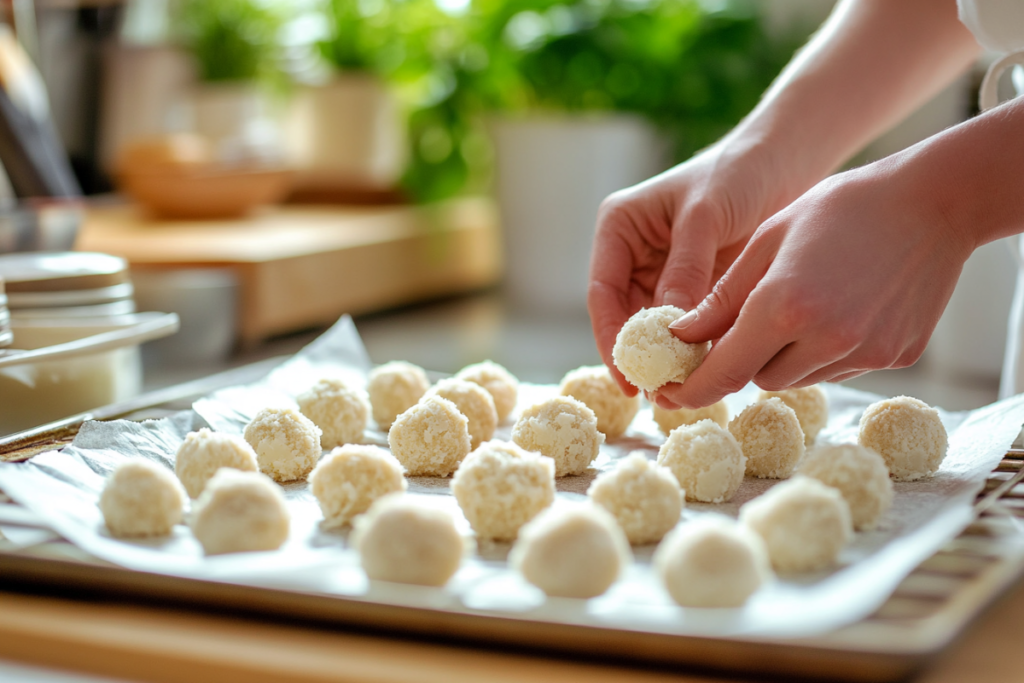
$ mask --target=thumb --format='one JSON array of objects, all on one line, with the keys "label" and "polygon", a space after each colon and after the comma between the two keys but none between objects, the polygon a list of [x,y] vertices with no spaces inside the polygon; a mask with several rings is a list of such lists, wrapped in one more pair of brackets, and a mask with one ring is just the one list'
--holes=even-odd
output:
[{"label": "thumb", "polygon": [[709,225],[696,223],[690,218],[684,223],[673,228],[669,252],[657,284],[653,299],[656,305],[672,305],[686,310],[693,309],[708,293],[712,277],[718,245],[716,233]]}]

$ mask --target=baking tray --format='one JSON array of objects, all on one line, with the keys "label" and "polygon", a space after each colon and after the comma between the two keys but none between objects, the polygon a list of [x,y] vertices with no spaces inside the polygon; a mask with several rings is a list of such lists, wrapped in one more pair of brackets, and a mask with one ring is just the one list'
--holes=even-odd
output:
[{"label": "baking tray", "polygon": [[[658,634],[633,630],[542,622],[505,615],[466,614],[372,602],[366,599],[182,578],[123,569],[88,556],[65,541],[51,541],[20,550],[0,550],[0,568],[4,589],[95,599],[148,602],[320,626],[481,645],[664,666],[819,678],[823,669],[841,681],[892,681],[907,678],[952,643],[980,613],[1024,574],[1024,449],[1019,438],[989,477],[974,506],[975,520],[963,533],[917,567],[878,610],[862,620],[821,636],[796,639],[715,638]],[[188,408],[195,399],[216,389],[257,380],[283,359],[272,360],[162,391],[0,439],[0,460],[19,461],[68,444],[86,419],[148,419]],[[8,520],[17,515],[12,504],[6,507]]]}]

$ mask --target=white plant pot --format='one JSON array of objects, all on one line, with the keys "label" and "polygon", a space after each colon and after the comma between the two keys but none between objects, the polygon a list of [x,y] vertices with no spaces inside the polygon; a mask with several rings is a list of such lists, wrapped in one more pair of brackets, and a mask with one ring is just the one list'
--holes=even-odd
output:
[{"label": "white plant pot", "polygon": [[509,119],[495,121],[491,127],[496,149],[497,191],[502,221],[506,261],[505,292],[513,304],[542,312],[585,312],[590,252],[599,204],[610,193],[637,183],[665,169],[669,158],[667,142],[650,124],[638,117],[619,115]]}]

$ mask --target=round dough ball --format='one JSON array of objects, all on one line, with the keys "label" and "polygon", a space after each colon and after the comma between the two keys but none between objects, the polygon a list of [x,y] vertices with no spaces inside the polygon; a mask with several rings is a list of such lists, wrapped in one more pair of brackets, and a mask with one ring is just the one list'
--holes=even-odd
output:
[{"label": "round dough ball", "polygon": [[878,522],[891,505],[893,498],[893,486],[885,462],[879,454],[868,448],[850,444],[822,446],[809,453],[799,467],[798,473],[813,478],[840,491],[849,506],[853,525],[856,530],[869,530],[875,528]]},{"label": "round dough ball", "polygon": [[99,499],[99,506],[111,535],[118,537],[142,537],[167,535],[182,518],[187,496],[178,481],[168,469],[148,460],[130,460],[121,464],[109,474]]},{"label": "round dough ball", "polygon": [[329,528],[342,526],[351,522],[354,517],[366,511],[374,501],[388,494],[405,491],[407,486],[402,467],[396,458],[383,448],[366,445],[346,445],[335,449],[319,462],[309,478],[310,489],[320,505],[324,518],[323,526]]},{"label": "round dough ball", "polygon": [[788,481],[778,484],[762,495],[744,505],[740,511],[740,520],[763,538],[772,564],[779,572],[805,572],[824,569],[834,564],[840,552],[852,537],[852,527],[849,507],[838,490],[809,477],[798,475]]},{"label": "round dough ball", "polygon": [[493,398],[499,422],[505,421],[515,408],[518,395],[518,380],[502,366],[489,360],[483,362],[467,366],[456,374],[456,378],[475,383],[486,389]]},{"label": "round dough ball", "polygon": [[428,507],[411,496],[400,494],[391,494],[376,501],[365,514],[355,520],[352,543],[359,553],[362,566],[369,579],[427,586],[442,586],[458,571],[466,546],[465,541],[459,534],[451,514],[439,509]]},{"label": "round dough ball", "polygon": [[382,431],[388,431],[396,418],[419,401],[431,386],[424,370],[420,367],[404,361],[392,361],[376,368],[370,372],[367,389],[374,419]]},{"label": "round dough ball", "polygon": [[675,602],[684,607],[715,608],[739,607],[773,576],[764,542],[756,533],[730,519],[717,516],[705,516],[681,526],[663,540],[654,554],[653,565],[664,586]]},{"label": "round dough ball", "polygon": [[828,400],[824,390],[820,385],[814,385],[807,387],[789,389],[777,392],[760,391],[759,400],[765,400],[771,398],[778,398],[795,411],[805,438],[805,446],[812,444],[821,430],[827,425],[828,417]]},{"label": "round dough ball", "polygon": [[497,427],[498,419],[493,399],[490,393],[478,384],[454,378],[439,381],[426,394],[439,396],[452,402],[467,419],[472,449],[492,438]]},{"label": "round dough ball", "polygon": [[256,452],[260,471],[279,483],[305,479],[316,465],[322,453],[320,442],[320,429],[309,419],[295,410],[288,408],[267,408],[259,412],[245,428],[243,436]]},{"label": "round dough ball", "polygon": [[193,506],[190,523],[193,533],[208,555],[276,550],[288,539],[290,524],[290,516],[282,490],[267,475],[224,468],[216,473]]},{"label": "round dough ball", "polygon": [[241,437],[212,431],[206,427],[196,432],[189,433],[177,451],[175,459],[175,472],[190,497],[197,498],[217,470],[223,467],[244,471],[258,471],[258,463],[256,454],[251,446]]},{"label": "round dough ball", "polygon": [[428,396],[397,417],[389,432],[388,440],[392,453],[404,467],[408,476],[428,476],[447,477],[455,471],[472,448],[468,428],[468,420],[451,401],[437,396]]},{"label": "round dough ball", "polygon": [[642,308],[627,321],[617,335],[613,350],[614,364],[630,383],[644,391],[655,391],[667,383],[673,382],[682,383],[700,364],[710,349],[710,342],[691,344],[682,342],[671,333],[668,326],[686,312],[674,306],[661,306],[648,309]]},{"label": "round dough ball", "polygon": [[633,559],[627,538],[610,513],[594,504],[577,504],[568,508],[548,508],[520,530],[519,537],[509,554],[509,565],[519,571],[527,581],[541,589],[549,596],[589,598],[601,595],[613,584]]},{"label": "round dough ball", "polygon": [[582,402],[593,411],[597,419],[597,428],[608,439],[616,439],[624,434],[640,408],[640,396],[629,397],[624,394],[605,366],[584,366],[571,371],[565,375],[560,384],[560,394],[574,398]]},{"label": "round dough ball", "polygon": [[893,479],[897,481],[913,481],[932,474],[938,470],[946,454],[948,443],[946,431],[936,410],[918,399],[905,396],[900,396],[877,402],[868,407],[860,421],[859,443],[878,452],[884,460]]},{"label": "round dough ball", "polygon": [[604,441],[604,436],[597,428],[597,419],[592,410],[576,399],[560,396],[532,406],[523,411],[512,430],[512,440],[523,449],[540,453],[555,460],[555,477],[581,474],[598,455],[600,446]]},{"label": "round dough ball", "polygon": [[297,397],[300,412],[312,421],[321,431],[321,444],[323,448],[331,448],[351,443],[361,443],[368,422],[369,412],[368,402],[363,392],[348,388],[340,379],[322,379],[307,391]]},{"label": "round dough ball", "polygon": [[676,478],[667,468],[661,467],[646,458],[642,452],[633,452],[619,463],[616,470],[600,474],[591,485],[587,493],[593,502],[608,510],[615,518],[632,545],[643,545],[657,542],[678,523],[683,507],[683,496]]},{"label": "round dough ball", "polygon": [[659,450],[657,464],[667,468],[672,472],[685,494],[686,500],[715,503],[731,500],[742,482],[747,464],[747,460],[736,438],[728,431],[708,418],[691,425],[685,425],[674,429]]},{"label": "round dough ball", "polygon": [[652,409],[653,419],[658,425],[663,434],[668,435],[675,429],[681,426],[694,424],[702,420],[709,419],[724,428],[728,426],[729,418],[728,407],[723,400],[706,407],[692,410],[691,409],[667,410],[653,404]]},{"label": "round dough ball", "polygon": [[502,441],[490,441],[484,443],[466,457],[453,477],[451,490],[463,513],[478,537],[500,540],[512,540],[516,538],[520,528],[553,502],[555,497],[554,462],[549,458],[524,450],[515,444]]},{"label": "round dough ball", "polygon": [[805,452],[804,435],[795,412],[779,398],[772,398],[749,405],[729,423],[728,429],[739,443],[746,458],[746,474],[761,478],[783,479],[791,475]]}]

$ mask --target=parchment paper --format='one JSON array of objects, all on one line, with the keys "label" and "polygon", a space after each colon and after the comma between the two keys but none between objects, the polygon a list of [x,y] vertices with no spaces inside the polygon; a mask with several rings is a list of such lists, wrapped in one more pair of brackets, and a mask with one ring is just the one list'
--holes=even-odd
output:
[{"label": "parchment paper", "polygon": [[[86,423],[72,445],[62,451],[42,454],[25,463],[0,463],[0,490],[38,514],[57,532],[94,556],[137,570],[257,585],[459,612],[483,612],[511,617],[677,634],[787,638],[817,635],[863,618],[881,605],[899,582],[918,564],[952,538],[970,521],[972,500],[1024,424],[1024,397],[1020,396],[969,412],[939,412],[950,435],[950,448],[939,472],[927,480],[897,484],[894,504],[876,531],[857,534],[833,571],[778,578],[739,609],[684,609],[673,604],[650,568],[651,546],[634,549],[635,563],[605,595],[589,600],[547,598],[505,565],[509,544],[482,543],[443,590],[366,581],[344,531],[320,531],[320,511],[305,483],[284,486],[293,517],[291,538],[277,552],[207,557],[183,524],[168,538],[131,542],[109,537],[96,503],[106,475],[124,459],[146,457],[172,469],[175,450],[189,431],[204,426],[237,434],[263,406],[293,404],[293,397],[323,376],[337,376],[362,386],[371,364],[352,322],[347,317],[257,385],[225,389],[195,403],[194,409],[160,421]],[[604,446],[592,469],[583,475],[558,479],[558,506],[582,498],[594,477],[634,449],[654,458],[663,439],[645,406],[624,438]],[[859,417],[867,406],[882,397],[829,384],[830,419],[818,442],[855,442]],[[707,513],[736,516],[739,506],[778,482],[747,478],[732,502],[720,505],[688,504],[681,523]],[[471,532],[449,491],[449,479],[412,478],[409,493],[453,512],[466,535]],[[522,385],[519,408],[558,392],[554,386]],[[733,416],[755,399],[757,389],[750,386],[727,400]],[[367,442],[387,445],[384,433],[370,430],[365,434]],[[505,423],[496,438],[508,438],[512,423]]]}]

